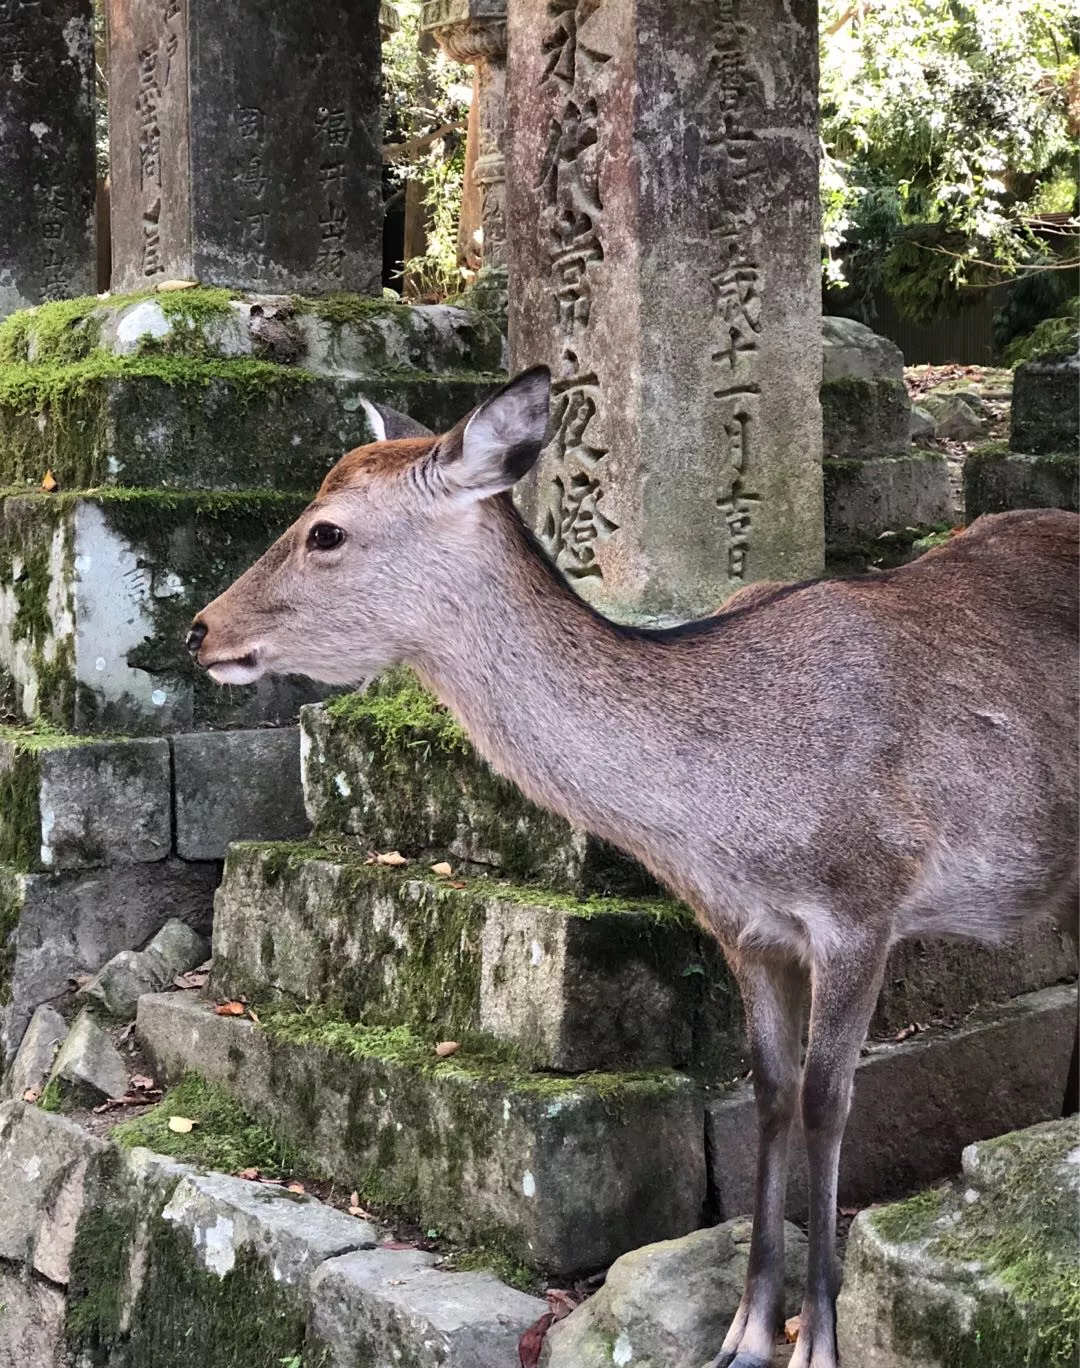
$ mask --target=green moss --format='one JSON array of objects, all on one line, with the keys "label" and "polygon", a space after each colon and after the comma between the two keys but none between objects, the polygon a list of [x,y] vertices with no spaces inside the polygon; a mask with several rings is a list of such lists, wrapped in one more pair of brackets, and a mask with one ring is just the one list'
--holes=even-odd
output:
[{"label": "green moss", "polygon": [[903,1201],[870,1211],[868,1219],[882,1237],[892,1242],[901,1243],[924,1238],[941,1215],[944,1203],[951,1190],[947,1186],[931,1188],[916,1194]]},{"label": "green moss", "polygon": [[11,985],[16,949],[16,935],[23,902],[20,878],[14,871],[0,866],[0,1007],[7,1005],[11,999]]},{"label": "green moss", "polygon": [[1075,353],[1080,343],[1080,297],[1075,297],[1066,303],[1060,316],[1041,320],[1029,334],[1015,339],[1010,343],[1005,352],[1006,363],[1013,367],[1027,361],[1063,359]]},{"label": "green moss", "polygon": [[490,1272],[504,1284],[533,1295],[542,1296],[545,1289],[545,1280],[539,1277],[536,1271],[514,1258],[512,1254],[500,1247],[474,1246],[452,1250],[441,1262],[440,1267],[453,1271],[467,1272],[471,1271]]},{"label": "green moss", "polygon": [[338,326],[349,325],[360,325],[380,316],[388,316],[411,322],[413,315],[412,306],[388,301],[381,298],[357,295],[345,292],[334,292],[318,297],[293,296],[292,306],[297,313],[312,315]]},{"label": "green moss", "polygon": [[[112,1139],[123,1148],[145,1147],[196,1166],[231,1173],[251,1166],[270,1178],[295,1173],[299,1165],[296,1150],[257,1122],[224,1091],[194,1074],[190,1074],[169,1090],[161,1102],[139,1117],[119,1124],[112,1131]],[[189,1133],[179,1133],[169,1129],[169,1117],[181,1115],[197,1123]]]},{"label": "green moss", "polygon": [[37,1102],[37,1106],[43,1111],[51,1113],[60,1113],[66,1110],[66,1102],[62,1086],[57,1079],[48,1082]]},{"label": "green moss", "polygon": [[85,359],[97,346],[101,319],[92,315],[102,312],[103,301],[96,296],[86,296],[73,299],[57,300],[10,316],[0,324],[0,367],[26,363],[32,353],[36,362],[45,363],[68,364]]},{"label": "green moss", "polygon": [[419,681],[412,671],[404,668],[388,672],[375,684],[362,692],[342,695],[327,705],[327,713],[345,732],[361,730],[379,745],[384,760],[391,760],[401,749],[418,750],[426,757],[434,751],[450,754],[467,752],[471,746],[464,730],[452,715]]}]

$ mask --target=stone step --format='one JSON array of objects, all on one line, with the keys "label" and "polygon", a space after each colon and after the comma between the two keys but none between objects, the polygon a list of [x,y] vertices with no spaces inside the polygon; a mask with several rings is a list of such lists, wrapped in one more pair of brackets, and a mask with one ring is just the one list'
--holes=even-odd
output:
[{"label": "stone step", "polygon": [[356,1363],[408,1363],[418,1368],[504,1368],[515,1360],[518,1339],[545,1310],[545,1302],[504,1285],[488,1272],[450,1272],[436,1267],[436,1256],[415,1250],[385,1248],[375,1227],[304,1195],[194,1168],[142,1149],[126,1149],[92,1135],[73,1121],[17,1102],[0,1107],[0,1170],[20,1176],[0,1214],[0,1362],[13,1368],[58,1368],[72,1361],[123,1362],[131,1368],[227,1363],[262,1368],[301,1360],[329,1368],[355,1368]]},{"label": "stone step", "polygon": [[560,1275],[607,1266],[617,1255],[648,1241],[684,1234],[698,1225],[706,1193],[701,1092],[688,1078],[667,1071],[566,1076],[525,1072],[502,1056],[467,1045],[447,1059],[435,1056],[433,1036],[424,1041],[403,1028],[364,1028],[296,1012],[261,1017],[262,1024],[218,1014],[190,994],[172,993],[140,998],[138,1036],[161,1077],[173,1080],[191,1071],[224,1088],[247,1109],[303,1150],[308,1167],[359,1191],[371,1204],[395,1207],[455,1237],[500,1248],[520,1262]]},{"label": "stone step", "polygon": [[1080,1121],[1073,1116],[968,1146],[963,1154],[961,1179],[955,1184],[920,1193],[904,1202],[861,1213],[851,1228],[838,1311],[839,1348],[844,1362],[893,1368],[949,1368],[976,1363],[987,1368],[1011,1368],[1018,1364],[1072,1364],[1080,1357],[1077,1250],[1080,1245]]},{"label": "stone step", "polygon": [[[964,1145],[1060,1115],[1077,1018],[1077,988],[1060,984],[978,1012],[951,1030],[931,1030],[898,1043],[870,1045],[856,1071],[853,1101],[841,1156],[839,1198],[841,1205],[859,1206],[920,1187],[957,1171]],[[710,1180],[725,1217],[753,1210],[756,1155],[756,1115],[751,1086],[742,1083],[705,1101]],[[794,1219],[804,1219],[807,1207],[804,1141],[796,1123],[787,1213]]]},{"label": "stone step", "polygon": [[1075,450],[1052,454],[1026,454],[1009,450],[1001,442],[972,447],[965,461],[963,474],[966,520],[970,522],[982,515],[1024,508],[1061,508],[1076,511],[1080,506],[1080,458]]},{"label": "stone step", "polygon": [[377,850],[397,849],[405,855],[430,854],[491,867],[515,879],[533,879],[567,892],[636,893],[657,891],[656,885],[639,865],[606,843],[529,802],[509,781],[495,774],[477,754],[452,716],[428,695],[409,672],[395,671],[362,693],[341,696],[325,708],[306,708],[301,715],[303,779],[306,808],[317,833],[356,833]]},{"label": "stone step", "polygon": [[835,360],[837,353],[827,334],[823,336],[824,376],[820,390],[824,456],[831,457],[865,459],[886,452],[902,453],[909,447],[911,403],[901,373],[867,375],[863,374],[838,374]]},{"label": "stone step", "polygon": [[823,461],[826,543],[831,556],[880,537],[883,533],[949,525],[954,522],[952,494],[946,457],[934,452],[911,449],[902,455],[876,455],[859,459],[827,459]]},{"label": "stone step", "polygon": [[41,720],[78,733],[162,734],[199,728],[293,721],[300,705],[327,692],[299,679],[268,679],[251,686],[222,689],[194,667],[183,644],[192,615],[236,579],[296,517],[306,502],[302,496],[265,491],[184,494],[161,490],[101,490],[89,495],[45,494],[10,495],[0,504],[0,696],[6,691],[15,716]]},{"label": "stone step", "polygon": [[349,853],[339,845],[236,844],[231,847],[215,902],[213,987],[218,996],[315,1004],[347,1020],[405,1025],[447,1039],[478,1029],[514,1046],[520,1057],[538,1067],[558,1070],[678,1068],[712,1079],[734,1077],[747,1067],[741,1005],[717,945],[695,926],[687,908],[658,898],[582,899],[484,878],[436,878],[424,864],[399,870],[366,865],[363,852]]},{"label": "stone step", "polygon": [[212,918],[212,897],[221,872],[218,862],[190,862],[168,857],[157,861],[58,873],[28,873],[0,864],[0,1069],[13,1058],[34,1010],[43,1003],[55,1004],[74,991],[76,979],[93,974],[121,950],[141,949],[171,917],[182,921],[208,935]]}]

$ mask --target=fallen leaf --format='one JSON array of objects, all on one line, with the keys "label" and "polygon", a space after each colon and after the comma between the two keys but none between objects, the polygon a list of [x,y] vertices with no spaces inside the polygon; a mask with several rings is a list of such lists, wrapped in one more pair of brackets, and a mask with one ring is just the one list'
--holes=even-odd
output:
[{"label": "fallen leaf", "polygon": [[138,1091],[148,1091],[154,1089],[156,1085],[155,1081],[152,1077],[140,1074],[133,1074],[130,1080],[130,1086]]},{"label": "fallen leaf", "polygon": [[53,493],[59,488],[58,483],[50,470],[47,470],[41,482],[41,489],[46,492]]},{"label": "fallen leaf", "polygon": [[572,1312],[581,1302],[582,1298],[573,1291],[562,1289],[549,1289],[545,1293],[549,1308],[556,1321],[562,1320]]},{"label": "fallen leaf", "polygon": [[380,1249],[393,1250],[417,1250],[416,1243],[401,1241],[390,1241],[378,1246]]},{"label": "fallen leaf", "polygon": [[37,1101],[40,1095],[40,1090],[32,1088],[28,1088],[22,1095],[23,1102],[33,1103]]},{"label": "fallen leaf", "polygon": [[156,288],[158,293],[167,293],[194,288],[198,285],[198,281],[178,279],[176,280],[169,280],[159,283]]},{"label": "fallen leaf", "polygon": [[435,1052],[437,1056],[445,1058],[454,1054],[460,1049],[460,1043],[453,1041],[445,1041],[437,1044],[435,1048]]},{"label": "fallen leaf", "polygon": [[449,887],[456,890],[462,890],[467,887],[466,883],[457,881],[450,881]]},{"label": "fallen leaf", "polygon": [[919,1023],[912,1022],[896,1033],[893,1038],[894,1042],[901,1042],[924,1029]]},{"label": "fallen leaf", "polygon": [[248,1180],[257,1180],[259,1177],[259,1170],[254,1167],[250,1167],[239,1170],[236,1176],[240,1178]]},{"label": "fallen leaf", "polygon": [[202,988],[206,984],[208,977],[208,972],[202,971],[191,971],[174,976],[173,985],[178,988],[187,990]]},{"label": "fallen leaf", "polygon": [[260,1024],[260,1019],[254,1010],[249,1007],[247,1011],[247,1014],[250,1020],[256,1024]]},{"label": "fallen leaf", "polygon": [[546,1312],[532,1326],[527,1329],[520,1339],[518,1349],[521,1368],[537,1368],[543,1346],[543,1342],[548,1330],[555,1320],[555,1316],[550,1312]]},{"label": "fallen leaf", "polygon": [[453,873],[452,867],[448,862],[442,861],[431,866],[431,872],[441,877],[450,877]]},{"label": "fallen leaf", "polygon": [[354,1190],[350,1195],[349,1201],[350,1207],[358,1207],[360,1203],[359,1195],[357,1191]]},{"label": "fallen leaf", "polygon": [[303,1184],[294,1181],[287,1184],[286,1186],[286,1190],[293,1193],[303,1194],[307,1191]]},{"label": "fallen leaf", "polygon": [[95,1114],[99,1114],[103,1113],[109,1109],[109,1102],[107,1101],[92,1108],[92,1112]]},{"label": "fallen leaf", "polygon": [[365,861],[366,864],[395,867],[405,865],[409,862],[398,850],[383,853],[372,852]]},{"label": "fallen leaf", "polygon": [[796,1315],[786,1320],[784,1326],[784,1334],[786,1342],[791,1343],[795,1343],[798,1337],[800,1328],[800,1316]]},{"label": "fallen leaf", "polygon": [[387,1286],[404,1286],[407,1280],[403,1279],[391,1279],[387,1280]]},{"label": "fallen leaf", "polygon": [[171,1131],[182,1134],[190,1133],[196,1123],[191,1119],[177,1115],[169,1117],[168,1127]]},{"label": "fallen leaf", "polygon": [[228,1016],[241,1016],[245,1015],[247,1009],[243,1003],[239,1001],[230,1001],[218,1004],[213,1009],[216,1014]]},{"label": "fallen leaf", "polygon": [[857,1207],[845,1207],[841,1206],[839,1209],[839,1214],[844,1217],[853,1217],[857,1215],[860,1209]]}]

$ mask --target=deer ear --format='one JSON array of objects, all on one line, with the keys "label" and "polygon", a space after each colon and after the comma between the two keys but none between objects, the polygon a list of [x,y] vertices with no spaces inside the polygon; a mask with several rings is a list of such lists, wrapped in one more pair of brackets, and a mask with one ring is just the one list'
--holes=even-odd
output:
[{"label": "deer ear", "polygon": [[550,373],[547,367],[538,366],[520,374],[484,402],[461,424],[445,437],[436,449],[435,458],[441,482],[451,493],[471,501],[484,499],[509,488],[532,467],[544,445],[548,426],[550,395]]}]

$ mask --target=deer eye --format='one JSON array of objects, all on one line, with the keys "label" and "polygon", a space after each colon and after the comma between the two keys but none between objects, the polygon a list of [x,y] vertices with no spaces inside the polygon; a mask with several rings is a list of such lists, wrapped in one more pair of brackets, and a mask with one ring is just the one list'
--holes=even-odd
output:
[{"label": "deer eye", "polygon": [[345,539],[345,532],[338,526],[328,523],[317,523],[310,529],[308,543],[311,548],[323,551],[333,549],[342,544]]}]

